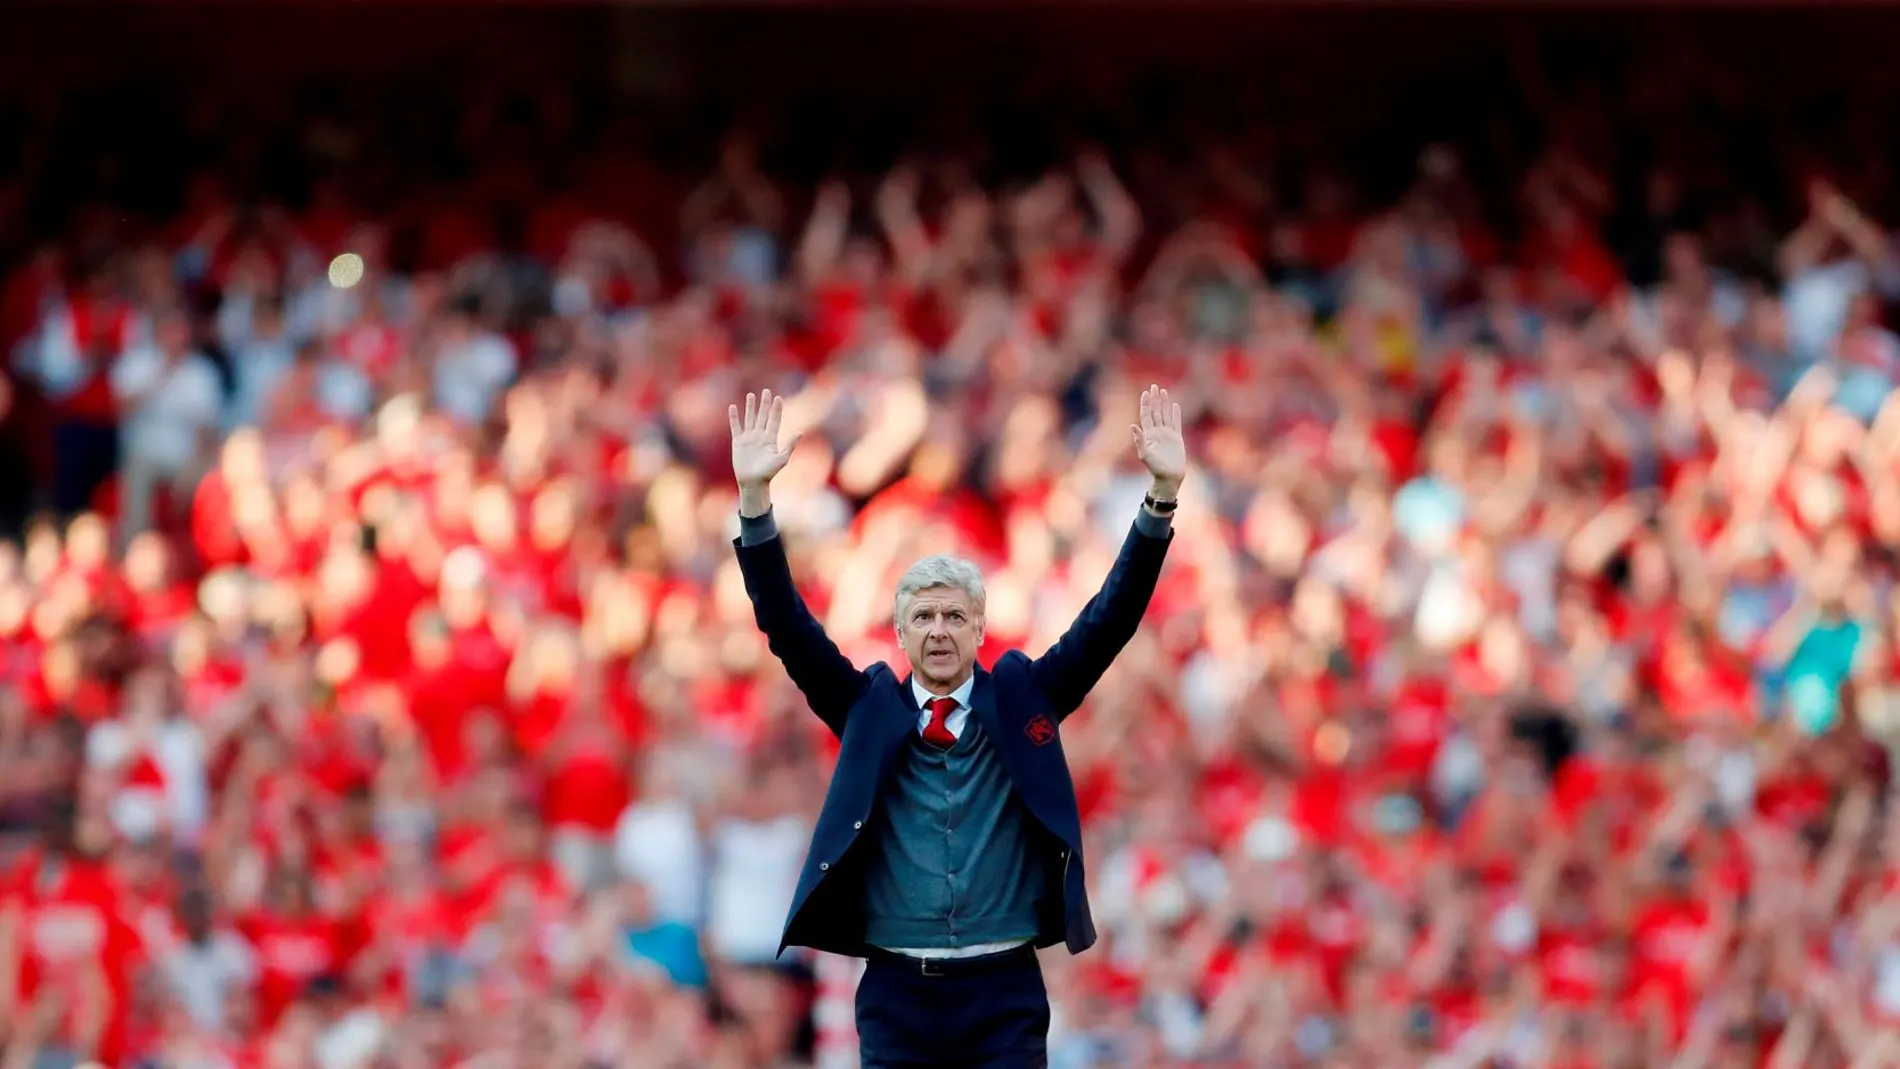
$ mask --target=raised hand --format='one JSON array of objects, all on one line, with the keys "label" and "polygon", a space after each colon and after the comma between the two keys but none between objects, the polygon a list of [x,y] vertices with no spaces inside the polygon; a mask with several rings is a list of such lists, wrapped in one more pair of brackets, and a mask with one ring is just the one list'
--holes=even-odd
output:
[{"label": "raised hand", "polygon": [[779,439],[784,407],[784,399],[765,389],[758,394],[747,393],[743,415],[736,404],[729,406],[729,422],[732,438],[732,460],[735,479],[741,488],[762,490],[787,464],[797,443],[796,437],[781,449]]},{"label": "raised hand", "polygon": [[1171,401],[1168,391],[1152,384],[1140,397],[1139,423],[1130,427],[1138,456],[1154,478],[1154,497],[1165,500],[1172,499],[1185,478],[1187,462],[1180,404]]}]

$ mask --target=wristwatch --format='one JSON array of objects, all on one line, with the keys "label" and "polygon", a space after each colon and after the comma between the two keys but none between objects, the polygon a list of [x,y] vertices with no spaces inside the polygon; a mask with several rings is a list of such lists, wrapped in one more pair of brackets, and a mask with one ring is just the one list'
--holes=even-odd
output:
[{"label": "wristwatch", "polygon": [[1157,499],[1151,493],[1144,495],[1144,506],[1155,513],[1164,515],[1173,513],[1178,506],[1178,500],[1171,499],[1163,501]]}]

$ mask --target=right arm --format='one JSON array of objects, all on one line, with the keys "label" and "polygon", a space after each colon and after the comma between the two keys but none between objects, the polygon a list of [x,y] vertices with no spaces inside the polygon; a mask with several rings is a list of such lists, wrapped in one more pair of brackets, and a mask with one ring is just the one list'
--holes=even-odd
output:
[{"label": "right arm", "polygon": [[1893,246],[1882,227],[1863,214],[1855,204],[1843,195],[1837,193],[1825,203],[1825,216],[1833,231],[1876,276],[1877,283],[1881,272],[1891,272],[1895,258]]},{"label": "right arm", "polygon": [[842,736],[847,715],[867,683],[867,677],[844,656],[811,613],[796,588],[772,514],[769,482],[785,466],[796,440],[779,449],[778,436],[784,401],[765,390],[758,398],[749,394],[743,415],[736,404],[729,409],[735,477],[739,486],[741,532],[734,544],[757,624],[772,650],[819,717],[835,735]]},{"label": "right arm", "polygon": [[877,194],[876,207],[878,221],[891,248],[901,277],[908,286],[918,287],[931,280],[937,259],[935,245],[918,214],[916,203],[918,180],[914,170],[901,166],[891,172]]},{"label": "right arm", "polygon": [[846,241],[851,209],[851,198],[848,189],[842,182],[828,182],[820,191],[798,247],[796,258],[796,268],[799,279],[809,287],[822,282],[839,260]]}]

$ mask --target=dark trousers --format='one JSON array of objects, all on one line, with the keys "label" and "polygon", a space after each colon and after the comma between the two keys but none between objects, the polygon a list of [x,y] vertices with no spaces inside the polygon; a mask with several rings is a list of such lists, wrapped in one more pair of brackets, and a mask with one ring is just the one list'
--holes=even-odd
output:
[{"label": "dark trousers", "polygon": [[1033,953],[1013,953],[973,966],[945,965],[942,975],[928,975],[915,963],[895,956],[870,959],[857,991],[856,1010],[862,1069],[1046,1069],[1050,1008],[1039,964]]}]

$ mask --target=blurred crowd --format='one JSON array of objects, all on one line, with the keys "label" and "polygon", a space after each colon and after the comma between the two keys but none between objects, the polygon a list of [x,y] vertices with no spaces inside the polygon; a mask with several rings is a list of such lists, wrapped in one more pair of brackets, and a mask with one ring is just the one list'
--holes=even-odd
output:
[{"label": "blurred crowd", "polygon": [[[1064,735],[1081,796],[1102,945],[1081,958],[1049,953],[1052,1066],[1605,1069],[1900,1066],[1900,825],[1889,816],[1890,748],[1899,744],[1900,340],[1883,325],[1900,259],[1879,217],[1880,161],[1837,157],[1758,197],[1697,161],[1610,162],[1589,98],[1502,178],[1459,142],[1426,143],[1394,196],[1244,135],[1183,155],[1087,146],[1005,179],[955,152],[793,183],[734,132],[695,182],[673,183],[613,141],[539,171],[527,130],[562,128],[562,112],[473,107],[455,139],[475,166],[407,189],[332,115],[309,124],[297,196],[261,196],[229,161],[184,170],[173,210],[142,214],[83,199],[3,283],[0,463],[19,537],[0,546],[0,828],[19,844],[0,883],[0,1065],[188,1069],[850,1067],[852,962],[775,951],[834,745],[763,647],[735,567],[725,406],[749,389],[782,391],[801,446],[773,493],[794,567],[817,614],[859,663],[902,657],[888,626],[895,577],[919,555],[954,550],[986,567],[988,653],[1046,647],[1104,576],[1146,486],[1123,430],[1141,386],[1160,382],[1184,403],[1196,465],[1149,622]],[[0,216],[33,198],[0,184]]]}]

